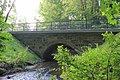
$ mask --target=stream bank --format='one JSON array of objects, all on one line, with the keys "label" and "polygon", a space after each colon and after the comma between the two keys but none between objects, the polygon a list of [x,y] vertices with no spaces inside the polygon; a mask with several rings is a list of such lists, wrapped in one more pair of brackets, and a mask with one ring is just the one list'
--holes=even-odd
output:
[{"label": "stream bank", "polygon": [[58,79],[55,80],[63,80],[59,78],[61,77],[59,77],[61,73],[60,71],[50,71],[54,68],[58,68],[59,67],[56,61],[49,61],[47,62],[41,62],[34,65],[28,66],[25,67],[25,70],[20,70],[19,72],[19,70],[16,72],[5,75],[1,77],[0,76],[0,80],[50,80],[50,76],[56,75]]}]

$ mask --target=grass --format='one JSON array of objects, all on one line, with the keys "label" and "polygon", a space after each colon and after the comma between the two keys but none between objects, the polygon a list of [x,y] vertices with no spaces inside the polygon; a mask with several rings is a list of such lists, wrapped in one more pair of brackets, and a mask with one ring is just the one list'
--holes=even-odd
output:
[{"label": "grass", "polygon": [[40,59],[40,58],[34,54],[29,52],[27,46],[26,48],[21,46],[19,42],[15,40],[11,40],[13,41],[6,42],[5,45],[7,45],[5,48],[4,52],[1,52],[0,55],[0,61],[7,62],[8,63],[12,63],[16,65],[20,64],[20,62],[24,63],[27,62],[31,63],[35,63],[41,60]]}]

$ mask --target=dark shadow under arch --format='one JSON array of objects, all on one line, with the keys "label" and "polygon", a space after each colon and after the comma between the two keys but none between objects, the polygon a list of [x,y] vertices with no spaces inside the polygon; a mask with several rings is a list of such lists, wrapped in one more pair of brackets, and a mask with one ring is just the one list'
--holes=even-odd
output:
[{"label": "dark shadow under arch", "polygon": [[43,55],[43,59],[47,60],[45,61],[52,60],[53,60],[54,55],[52,54],[57,54],[58,52],[57,51],[57,47],[63,45],[63,47],[69,49],[72,54],[77,54],[77,53],[71,46],[61,43],[55,43],[57,44],[50,45],[45,51]]}]

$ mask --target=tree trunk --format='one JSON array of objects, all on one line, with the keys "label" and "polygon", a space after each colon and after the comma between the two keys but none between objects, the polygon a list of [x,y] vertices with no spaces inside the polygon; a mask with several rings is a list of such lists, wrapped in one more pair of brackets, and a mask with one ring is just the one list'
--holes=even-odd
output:
[{"label": "tree trunk", "polygon": [[11,11],[16,0],[14,0],[7,14],[5,18],[5,22],[7,22],[9,15]]}]

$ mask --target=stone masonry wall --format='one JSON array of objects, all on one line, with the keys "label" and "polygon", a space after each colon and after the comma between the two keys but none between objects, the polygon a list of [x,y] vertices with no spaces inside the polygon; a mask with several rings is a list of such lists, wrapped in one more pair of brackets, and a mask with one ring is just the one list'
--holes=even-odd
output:
[{"label": "stone masonry wall", "polygon": [[50,56],[47,55],[52,54],[46,51],[51,45],[60,44],[64,44],[72,48],[76,51],[81,51],[82,46],[88,46],[92,45],[90,46],[95,47],[96,42],[97,43],[102,44],[103,42],[101,34],[103,32],[74,32],[70,33],[72,32],[68,33],[70,32],[64,33],[65,32],[57,33],[53,33],[47,32],[49,33],[45,32],[47,33],[35,32],[12,32],[12,35],[23,44],[35,53],[42,58],[46,59]]}]

